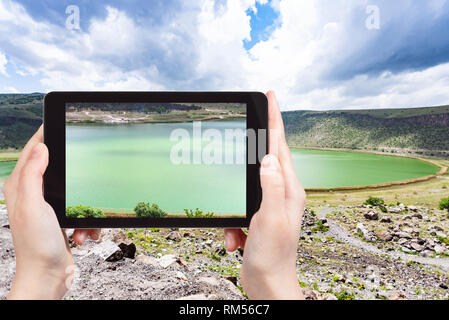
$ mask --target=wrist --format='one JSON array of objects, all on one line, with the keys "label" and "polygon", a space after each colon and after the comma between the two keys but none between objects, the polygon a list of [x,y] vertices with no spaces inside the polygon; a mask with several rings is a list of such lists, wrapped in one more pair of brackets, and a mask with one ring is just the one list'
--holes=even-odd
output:
[{"label": "wrist", "polygon": [[257,283],[247,284],[246,288],[244,288],[249,297],[254,300],[299,300],[303,299],[303,294],[296,275],[296,271],[291,271],[289,272],[284,272],[276,274],[267,274],[257,277],[252,276],[251,278],[257,281]]},{"label": "wrist", "polygon": [[16,300],[52,300],[61,299],[67,291],[68,289],[67,281],[71,275],[62,273],[56,273],[48,270],[44,271],[34,270],[31,272],[17,270],[7,299]]}]

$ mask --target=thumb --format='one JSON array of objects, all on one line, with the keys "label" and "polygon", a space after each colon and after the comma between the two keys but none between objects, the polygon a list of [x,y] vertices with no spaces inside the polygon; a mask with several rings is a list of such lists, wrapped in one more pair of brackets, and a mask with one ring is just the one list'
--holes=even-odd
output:
[{"label": "thumb", "polygon": [[43,175],[47,167],[48,163],[48,149],[43,143],[39,143],[34,146],[21,170],[19,180],[19,187],[22,191],[24,196],[32,202],[42,200],[43,196],[42,188],[43,180]]},{"label": "thumb", "polygon": [[280,209],[284,207],[285,203],[285,185],[282,170],[278,158],[272,154],[268,154],[263,159],[261,164],[260,173],[262,192],[261,212],[264,214],[272,214],[276,215]]}]

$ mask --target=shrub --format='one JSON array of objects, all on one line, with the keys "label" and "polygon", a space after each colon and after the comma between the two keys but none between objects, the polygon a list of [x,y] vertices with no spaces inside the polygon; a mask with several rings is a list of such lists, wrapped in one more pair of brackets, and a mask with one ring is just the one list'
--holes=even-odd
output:
[{"label": "shrub", "polygon": [[370,196],[364,203],[365,205],[378,206],[384,206],[385,204],[384,200],[381,198],[376,197],[372,197]]},{"label": "shrub", "polygon": [[167,213],[161,209],[158,205],[154,203],[151,205],[148,203],[143,202],[139,202],[136,206],[134,210],[136,217],[155,218],[165,218],[167,215]]},{"label": "shrub", "polygon": [[449,197],[446,198],[442,198],[439,204],[439,208],[442,210],[447,210],[449,214]]},{"label": "shrub", "polygon": [[76,205],[78,206],[70,206],[66,208],[66,216],[69,218],[105,218],[105,216],[102,212],[101,210],[92,208],[92,207],[80,205]]},{"label": "shrub", "polygon": [[209,212],[203,213],[203,211],[198,208],[194,209],[196,210],[188,209],[184,209],[184,211],[187,217],[190,218],[213,218],[214,216],[214,212]]}]

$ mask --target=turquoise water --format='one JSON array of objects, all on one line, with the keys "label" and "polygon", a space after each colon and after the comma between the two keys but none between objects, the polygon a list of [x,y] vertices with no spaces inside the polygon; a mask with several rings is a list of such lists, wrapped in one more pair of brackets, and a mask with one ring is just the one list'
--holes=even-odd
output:
[{"label": "turquoise water", "polygon": [[[176,129],[185,129],[193,141],[192,123],[172,123],[166,124],[100,125],[66,125],[66,147],[66,199],[68,205],[84,204],[99,208],[128,211],[133,209],[137,203],[143,201],[158,204],[162,209],[175,213],[183,212],[183,209],[192,209],[199,208],[206,211],[213,211],[219,214],[244,214],[246,210],[246,168],[244,164],[220,165],[221,164],[207,165],[193,164],[193,145],[190,154],[190,164],[173,164],[170,160],[170,151],[179,141],[169,141],[170,134]],[[219,122],[202,122],[202,130],[214,129],[224,136],[224,129],[246,129],[246,121],[221,121]],[[242,152],[245,152],[244,139]],[[234,144],[234,152],[238,151]]]},{"label": "turquoise water", "polygon": [[366,153],[297,149],[291,148],[296,173],[302,184],[307,188],[328,188],[367,185],[385,183],[395,181],[411,179],[428,175],[435,174],[440,169],[431,164],[416,159],[393,156],[388,156]]},{"label": "turquoise water", "polygon": [[[173,129],[185,128],[192,138],[192,123],[174,123],[169,124],[95,125],[67,125],[67,205],[83,204],[105,209],[112,209],[118,211],[131,211],[137,203],[141,201],[157,203],[162,208],[170,212],[182,212],[184,208],[192,209],[197,208],[218,213],[239,214],[245,212],[246,177],[244,165],[175,165],[170,162],[170,150],[178,142],[168,140]],[[430,164],[416,159],[363,153],[297,149],[292,149],[292,155],[297,175],[305,188],[326,188],[375,184],[415,178],[435,173],[440,169]],[[245,121],[216,121],[202,123],[202,129],[215,129],[222,134],[225,128],[245,128]],[[4,180],[14,168],[15,162],[0,162],[0,179]]]},{"label": "turquoise water", "polygon": [[15,166],[16,162],[17,161],[8,161],[6,162],[0,162],[0,180],[6,180],[6,179],[13,170]]}]

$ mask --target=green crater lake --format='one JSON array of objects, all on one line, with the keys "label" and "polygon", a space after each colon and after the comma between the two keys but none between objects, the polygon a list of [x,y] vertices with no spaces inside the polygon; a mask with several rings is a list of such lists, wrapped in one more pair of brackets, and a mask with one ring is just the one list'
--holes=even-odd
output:
[{"label": "green crater lake", "polygon": [[[186,164],[174,165],[170,160],[170,150],[179,141],[170,141],[169,137],[174,129],[183,128],[192,135],[192,123],[168,123],[160,124],[96,125],[98,124],[67,125],[67,206],[81,204],[116,211],[132,211],[136,204],[141,201],[157,203],[161,208],[170,212],[182,212],[184,208],[192,209],[197,208],[222,214],[244,214],[246,189],[245,165],[204,165]],[[291,148],[296,172],[304,188],[327,188],[376,184],[415,178],[436,173],[440,169],[429,163],[415,159],[364,153],[299,149]],[[229,128],[245,128],[245,121],[211,121],[202,123],[202,130],[213,128],[222,133]],[[5,179],[13,169],[15,162],[0,162],[0,179]],[[203,147],[208,144],[203,141]]]}]

